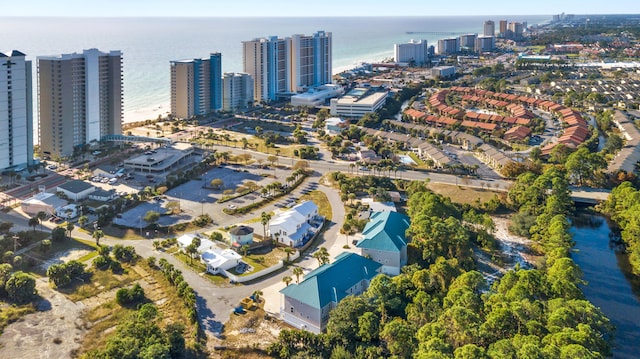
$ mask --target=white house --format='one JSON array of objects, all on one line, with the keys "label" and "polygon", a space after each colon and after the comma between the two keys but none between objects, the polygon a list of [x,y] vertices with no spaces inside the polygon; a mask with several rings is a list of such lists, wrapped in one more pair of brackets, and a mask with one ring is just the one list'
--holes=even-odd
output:
[{"label": "white house", "polygon": [[96,187],[89,183],[81,180],[72,180],[62,184],[57,187],[57,191],[63,193],[71,200],[75,201],[79,201],[87,198],[90,194],[96,190]]},{"label": "white house", "polygon": [[115,189],[105,190],[101,189],[97,189],[89,195],[89,199],[97,201],[104,202],[110,201],[118,197],[118,195]]},{"label": "white house", "polygon": [[312,223],[321,219],[318,214],[318,207],[313,201],[305,201],[298,204],[290,209],[279,214],[269,222],[269,234],[272,238],[276,238],[281,243],[293,247],[299,247],[305,244],[313,235],[315,228]]},{"label": "white house", "polygon": [[241,255],[234,251],[230,249],[221,250],[218,248],[215,249],[207,250],[200,255],[201,261],[206,265],[208,273],[217,274],[223,272],[232,268],[240,264],[241,259]]},{"label": "white house", "polygon": [[49,215],[55,214],[57,209],[66,205],[68,202],[58,197],[54,194],[45,192],[41,192],[30,198],[26,199],[21,202],[21,208],[23,212],[29,215],[34,215],[40,212],[44,212]]},{"label": "white house", "polygon": [[178,245],[180,246],[180,250],[184,252],[187,246],[191,244],[194,238],[199,238],[201,243],[197,250],[199,254],[217,247],[214,243],[206,237],[198,233],[187,233],[177,238]]}]

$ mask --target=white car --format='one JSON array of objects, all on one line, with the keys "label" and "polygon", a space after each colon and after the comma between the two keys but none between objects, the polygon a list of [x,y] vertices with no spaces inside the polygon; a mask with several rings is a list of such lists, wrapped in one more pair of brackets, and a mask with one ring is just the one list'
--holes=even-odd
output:
[{"label": "white car", "polygon": [[237,208],[237,206],[236,206],[232,204],[231,204],[227,206],[229,207],[228,208],[232,210],[238,209]]},{"label": "white car", "polygon": [[118,181],[117,178],[113,178],[109,180],[108,179],[108,184],[113,185],[115,185],[117,182]]}]

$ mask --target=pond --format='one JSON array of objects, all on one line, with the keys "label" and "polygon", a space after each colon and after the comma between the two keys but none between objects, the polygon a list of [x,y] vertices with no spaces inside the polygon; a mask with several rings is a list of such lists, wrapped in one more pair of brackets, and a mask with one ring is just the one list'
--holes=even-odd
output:
[{"label": "pond", "polygon": [[589,283],[582,288],[587,299],[602,310],[617,328],[613,352],[613,358],[637,358],[640,352],[640,278],[631,274],[628,258],[616,240],[616,236],[603,216],[581,213],[573,221],[571,230],[575,243],[573,258],[583,271],[583,279]]}]

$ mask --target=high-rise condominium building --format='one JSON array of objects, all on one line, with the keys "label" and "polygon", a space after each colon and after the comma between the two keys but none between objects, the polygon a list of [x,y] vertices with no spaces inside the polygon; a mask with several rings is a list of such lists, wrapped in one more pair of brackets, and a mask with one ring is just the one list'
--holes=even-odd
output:
[{"label": "high-rise condominium building", "polygon": [[253,90],[253,80],[249,74],[245,73],[225,73],[223,77],[223,110],[228,111],[236,111],[248,108],[254,99]]},{"label": "high-rise condominium building", "polygon": [[500,20],[499,25],[499,37],[505,37],[507,33],[508,21],[506,20]]},{"label": "high-rise condominium building", "polygon": [[254,79],[254,100],[259,101],[272,101],[284,94],[290,94],[305,90],[310,87],[331,83],[332,65],[332,37],[330,32],[319,31],[311,36],[300,35],[284,38],[278,38],[274,36],[267,38],[262,38],[243,42],[243,54],[244,72],[249,74]]},{"label": "high-rise condominium building", "polygon": [[476,34],[467,34],[459,36],[459,45],[461,49],[462,50],[473,51],[473,50],[475,46],[475,42],[478,35]]},{"label": "high-rise condominium building", "polygon": [[460,51],[460,45],[459,38],[448,38],[446,39],[442,39],[438,40],[438,45],[437,54],[442,55],[447,55],[456,53]]},{"label": "high-rise condominium building", "polygon": [[507,35],[506,37],[510,39],[521,39],[523,35],[523,24],[519,22],[510,22],[508,25],[507,31]]},{"label": "high-rise condominium building", "polygon": [[494,21],[490,20],[488,20],[484,22],[483,36],[494,36],[495,34],[495,25]]},{"label": "high-rise condominium building", "polygon": [[171,76],[171,114],[176,117],[181,118],[190,118],[197,115],[205,115],[211,112],[222,108],[222,55],[219,53],[212,53],[208,58],[183,60],[170,62]]},{"label": "high-rise condominium building", "polygon": [[49,57],[38,57],[39,118],[40,122],[39,131],[40,144],[43,154],[64,157],[72,155],[77,148],[95,141],[99,141],[103,136],[122,133],[122,55],[120,51],[102,52],[96,49],[89,49],[80,54],[76,53]]},{"label": "high-rise condominium building", "polygon": [[28,166],[33,164],[33,121],[31,61],[26,61],[23,53],[13,50],[8,56],[0,52],[0,170],[13,169],[24,169]]},{"label": "high-rise condominium building", "polygon": [[475,41],[474,51],[479,52],[487,52],[492,51],[495,47],[495,37],[493,36],[478,36]]},{"label": "high-rise condominium building", "polygon": [[409,43],[399,44],[394,44],[394,57],[396,62],[404,63],[413,62],[417,65],[422,65],[427,62],[429,57],[427,41],[425,40],[416,41],[414,40],[410,40]]}]

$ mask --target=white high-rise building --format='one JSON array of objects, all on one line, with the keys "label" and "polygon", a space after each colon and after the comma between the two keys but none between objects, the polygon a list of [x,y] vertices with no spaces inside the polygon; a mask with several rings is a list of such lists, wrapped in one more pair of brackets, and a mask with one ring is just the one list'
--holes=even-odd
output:
[{"label": "white high-rise building", "polygon": [[478,36],[475,41],[475,45],[474,50],[477,52],[487,52],[492,51],[495,47],[495,37],[493,36]]},{"label": "white high-rise building", "polygon": [[17,170],[24,169],[33,164],[33,118],[31,61],[24,60],[26,55],[14,49],[8,56],[0,52],[0,170],[12,169]]},{"label": "white high-rise building", "polygon": [[459,45],[462,51],[463,50],[473,50],[475,45],[476,37],[477,39],[478,35],[474,33],[475,34],[469,34],[461,35],[459,38]]},{"label": "white high-rise building", "polygon": [[290,95],[312,87],[331,83],[332,67],[332,36],[330,32],[319,31],[311,36],[300,35],[284,38],[278,38],[274,36],[267,38],[262,38],[243,42],[243,56],[244,72],[249,74],[254,79],[254,100],[259,101],[271,101],[276,100],[283,95]]},{"label": "white high-rise building", "polygon": [[417,65],[422,65],[427,62],[429,57],[427,41],[425,40],[416,41],[412,39],[408,43],[398,44],[394,44],[394,54],[395,62],[402,63],[406,63],[413,62]]},{"label": "white high-rise building", "polygon": [[89,49],[80,54],[76,53],[49,57],[38,57],[39,119],[40,123],[39,130],[40,146],[45,155],[65,157],[72,155],[74,151],[87,144],[99,141],[106,135],[122,134],[122,55],[120,51],[102,52],[96,49]]},{"label": "white high-rise building", "polygon": [[249,74],[245,73],[225,73],[223,77],[222,105],[224,111],[235,111],[247,109],[254,100],[253,89],[253,80]]}]

